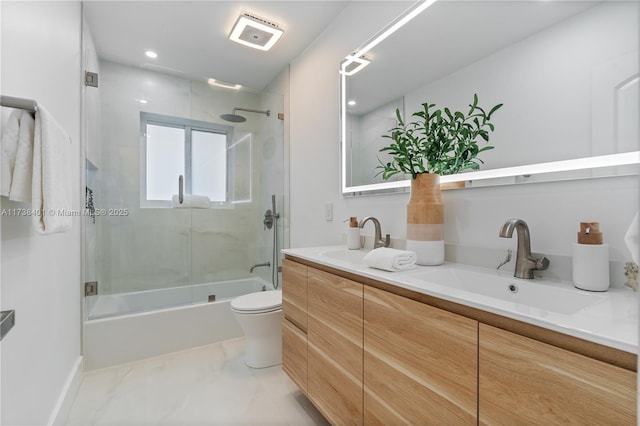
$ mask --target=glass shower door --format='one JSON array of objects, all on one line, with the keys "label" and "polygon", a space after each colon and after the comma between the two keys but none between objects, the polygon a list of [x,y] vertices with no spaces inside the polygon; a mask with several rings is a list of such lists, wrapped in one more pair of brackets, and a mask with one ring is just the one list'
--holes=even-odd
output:
[{"label": "glass shower door", "polygon": [[84,277],[87,293],[93,294],[86,297],[85,319],[94,319],[152,310],[191,302],[191,209],[178,207],[173,199],[179,196],[179,175],[185,176],[184,129],[141,122],[142,112],[166,112],[165,106],[158,102],[151,105],[142,103],[139,97],[131,96],[131,91],[147,83],[137,70],[100,60],[87,34],[83,32],[84,56],[85,69],[99,74],[99,87],[85,86],[83,92],[83,131],[85,164]]}]

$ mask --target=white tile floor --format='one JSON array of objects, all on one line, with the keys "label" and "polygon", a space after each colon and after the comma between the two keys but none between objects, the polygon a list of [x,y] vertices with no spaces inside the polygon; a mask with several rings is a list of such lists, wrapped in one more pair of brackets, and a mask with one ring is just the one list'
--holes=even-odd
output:
[{"label": "white tile floor", "polygon": [[256,370],[248,368],[243,362],[244,338],[213,344],[91,372],[85,375],[68,420],[67,425],[174,425],[178,426],[199,425],[326,425],[327,423],[279,366]]}]

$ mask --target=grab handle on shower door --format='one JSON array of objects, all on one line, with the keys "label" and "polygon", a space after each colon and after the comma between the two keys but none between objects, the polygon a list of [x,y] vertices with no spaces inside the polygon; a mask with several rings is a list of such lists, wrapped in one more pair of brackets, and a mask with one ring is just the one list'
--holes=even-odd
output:
[{"label": "grab handle on shower door", "polygon": [[178,181],[179,188],[178,191],[179,204],[183,204],[184,198],[184,179],[183,175],[180,175]]}]

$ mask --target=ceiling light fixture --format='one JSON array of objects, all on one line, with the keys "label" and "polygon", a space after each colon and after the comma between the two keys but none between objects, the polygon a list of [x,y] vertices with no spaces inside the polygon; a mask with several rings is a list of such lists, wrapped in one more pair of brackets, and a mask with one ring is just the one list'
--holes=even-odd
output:
[{"label": "ceiling light fixture", "polygon": [[159,56],[158,55],[155,51],[150,50],[146,50],[148,51],[145,51],[145,55],[150,58],[155,59]]},{"label": "ceiling light fixture", "polygon": [[279,28],[277,24],[250,14],[244,13],[237,20],[229,36],[229,39],[240,44],[257,49],[265,51],[269,50],[280,38],[284,31]]},{"label": "ceiling light fixture", "polygon": [[217,80],[213,78],[209,78],[208,80],[208,84],[219,87],[223,88],[230,89],[238,90],[242,88],[242,85],[238,84],[228,83]]}]

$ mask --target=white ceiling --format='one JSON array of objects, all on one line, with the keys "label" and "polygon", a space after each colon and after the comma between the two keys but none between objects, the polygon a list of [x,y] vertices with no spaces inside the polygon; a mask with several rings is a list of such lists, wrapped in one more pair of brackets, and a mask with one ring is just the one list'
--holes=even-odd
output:
[{"label": "white ceiling", "polygon": [[[259,92],[268,84],[299,54],[311,43],[342,10],[348,2],[344,1],[97,1],[85,1],[83,5],[84,14],[99,57],[110,61],[149,68],[199,79],[213,78],[240,85]],[[238,16],[244,12],[248,12],[276,23],[284,30],[284,35],[270,51],[264,52],[232,42],[227,38]],[[155,60],[147,58],[143,53],[147,50],[155,50],[159,56]]]}]

